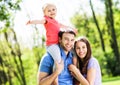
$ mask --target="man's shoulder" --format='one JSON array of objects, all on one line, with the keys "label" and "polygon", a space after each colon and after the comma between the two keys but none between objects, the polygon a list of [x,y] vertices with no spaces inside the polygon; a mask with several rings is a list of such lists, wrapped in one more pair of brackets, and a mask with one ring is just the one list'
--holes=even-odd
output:
[{"label": "man's shoulder", "polygon": [[42,57],[41,60],[44,61],[42,60],[47,61],[53,61],[53,60],[50,54],[49,53],[45,53]]},{"label": "man's shoulder", "polygon": [[42,58],[53,58],[51,56],[48,52],[44,54]]},{"label": "man's shoulder", "polygon": [[42,59],[41,59],[39,68],[40,72],[51,73],[52,72],[51,68],[52,69],[51,67],[53,66],[54,62],[52,58],[49,53],[45,53],[43,57],[42,55]]}]

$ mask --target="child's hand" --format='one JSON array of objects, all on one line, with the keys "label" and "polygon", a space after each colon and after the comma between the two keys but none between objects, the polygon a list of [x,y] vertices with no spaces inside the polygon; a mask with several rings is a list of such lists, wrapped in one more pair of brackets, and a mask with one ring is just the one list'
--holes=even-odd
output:
[{"label": "child's hand", "polygon": [[73,31],[76,33],[74,34],[78,34],[78,29],[74,28]]},{"label": "child's hand", "polygon": [[75,32],[76,36],[78,32],[78,30],[79,29],[70,27],[67,29],[70,29]]},{"label": "child's hand", "polygon": [[26,25],[30,24],[30,19],[26,24]]}]

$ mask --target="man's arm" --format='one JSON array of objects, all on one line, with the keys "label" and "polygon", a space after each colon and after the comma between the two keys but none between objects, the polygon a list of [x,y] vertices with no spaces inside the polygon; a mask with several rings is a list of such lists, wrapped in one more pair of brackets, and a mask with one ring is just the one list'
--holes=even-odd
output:
[{"label": "man's arm", "polygon": [[38,85],[51,85],[56,78],[57,78],[58,74],[56,71],[54,72],[50,75],[46,74],[48,73],[42,72],[38,72]]},{"label": "man's arm", "polygon": [[58,76],[62,71],[64,67],[63,60],[62,62],[58,64],[57,62],[56,65],[56,69],[50,76],[48,73],[44,72],[38,72],[38,76],[37,81],[38,81],[38,85],[51,85],[53,82]]}]

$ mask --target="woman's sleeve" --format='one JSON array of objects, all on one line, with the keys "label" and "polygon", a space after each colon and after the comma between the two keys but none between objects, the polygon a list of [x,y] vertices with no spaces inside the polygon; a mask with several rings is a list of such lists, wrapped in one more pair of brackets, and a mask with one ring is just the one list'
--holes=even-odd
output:
[{"label": "woman's sleeve", "polygon": [[89,61],[88,64],[87,70],[91,68],[95,68],[95,70],[98,66],[98,62],[97,59],[92,57]]}]

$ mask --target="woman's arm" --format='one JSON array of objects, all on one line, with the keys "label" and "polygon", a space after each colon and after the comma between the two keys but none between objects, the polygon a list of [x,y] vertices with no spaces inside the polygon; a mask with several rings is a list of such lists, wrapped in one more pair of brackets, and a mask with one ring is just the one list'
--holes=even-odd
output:
[{"label": "woman's arm", "polygon": [[72,73],[75,78],[79,81],[80,81],[81,85],[94,85],[95,75],[95,69],[94,68],[90,68],[87,72],[87,79],[81,74],[78,68],[76,68],[76,65],[75,67],[72,63],[70,66],[69,64],[69,69]]},{"label": "woman's arm", "polygon": [[96,74],[96,72],[95,68],[90,68],[87,72],[87,79],[89,83],[89,85],[94,85],[95,78]]}]

